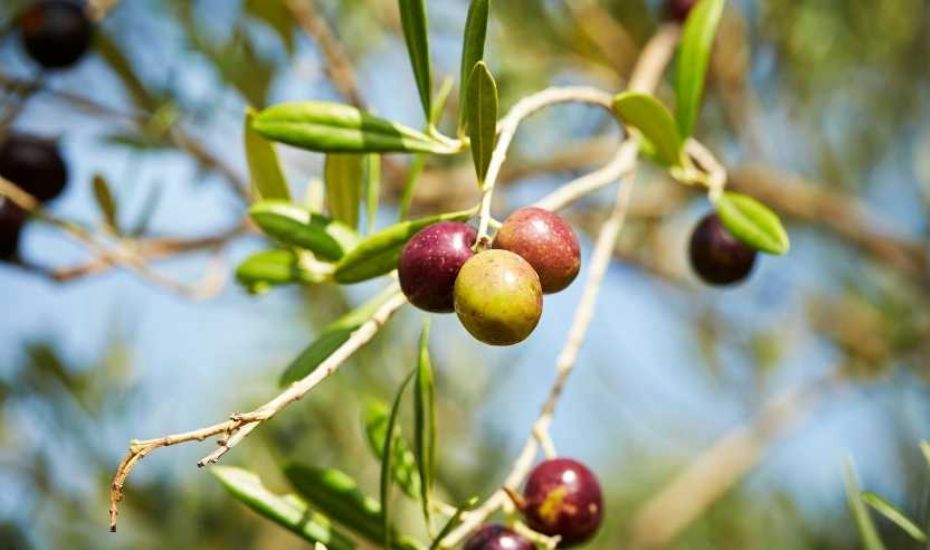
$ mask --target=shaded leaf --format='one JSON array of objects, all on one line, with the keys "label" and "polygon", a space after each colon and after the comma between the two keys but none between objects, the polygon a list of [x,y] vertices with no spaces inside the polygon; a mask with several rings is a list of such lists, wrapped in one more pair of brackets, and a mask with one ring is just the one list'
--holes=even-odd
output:
[{"label": "shaded leaf", "polygon": [[435,460],[436,432],[435,390],[434,376],[429,351],[430,320],[428,316],[423,322],[419,344],[415,390],[414,408],[416,461],[421,482],[420,487],[420,498],[426,524],[430,526],[430,491],[433,485],[433,477]]},{"label": "shaded leaf", "polygon": [[860,496],[860,488],[857,481],[853,465],[851,460],[847,459],[844,468],[844,475],[846,486],[847,499],[850,510],[857,527],[862,545],[867,550],[884,550],[884,546],[879,536],[878,532],[866,507]]},{"label": "shaded leaf", "polygon": [[365,163],[366,167],[365,172],[364,188],[366,211],[366,233],[372,233],[376,223],[380,200],[381,180],[381,159],[380,155],[374,154],[370,154],[365,157]]},{"label": "shaded leaf", "polygon": [[455,152],[436,140],[416,130],[365,113],[351,106],[329,102],[310,101],[275,105],[259,113],[253,125],[258,132],[269,139],[312,151],[333,152],[422,152],[441,154],[450,154]]},{"label": "shaded leaf", "polygon": [[[420,479],[414,454],[401,432],[401,428],[397,427],[394,434],[394,441],[392,445],[392,476],[394,480],[407,496],[413,499],[420,499]],[[384,403],[377,400],[370,400],[365,404],[364,415],[365,429],[369,445],[374,455],[379,461],[383,460],[384,446],[390,414],[390,408]]]},{"label": "shaded leaf", "polygon": [[385,538],[385,547],[391,547],[391,532],[390,527],[391,523],[390,490],[393,477],[395,452],[394,448],[396,428],[400,406],[404,394],[414,377],[415,372],[411,372],[401,385],[394,400],[386,427],[385,437],[383,441],[382,462],[380,477],[380,499],[382,511],[383,530]]},{"label": "shaded leaf", "polygon": [[294,495],[281,496],[272,492],[265,487],[258,475],[240,468],[221,466],[212,466],[210,471],[230,494],[256,512],[291,531],[311,543],[321,543],[333,550],[356,548],[350,539],[332,528],[328,519],[310,510],[306,503]]},{"label": "shaded leaf", "polygon": [[249,210],[250,217],[267,235],[289,246],[301,247],[311,251],[320,258],[326,260],[337,261],[358,244],[358,238],[355,232],[344,224],[321,215],[313,213],[292,203],[279,200],[269,200],[256,203]]},{"label": "shaded leaf", "polygon": [[463,92],[469,89],[468,81],[476,64],[483,60],[486,39],[489,10],[489,0],[472,0],[469,8],[465,26],[461,61],[459,86],[461,91],[460,95],[459,116],[459,131],[463,134],[467,132],[468,122],[468,94]]},{"label": "shaded leaf", "polygon": [[677,117],[680,134],[683,138],[689,137],[693,132],[699,112],[711,52],[719,23],[727,0],[700,0],[691,11],[684,28],[678,58],[676,88]]},{"label": "shaded leaf", "polygon": [[98,28],[95,34],[95,51],[116,75],[128,93],[136,107],[144,111],[150,111],[155,109],[157,101],[138,76],[128,58],[123,54],[123,50],[106,31]]},{"label": "shaded leaf", "polygon": [[882,497],[870,491],[863,491],[860,496],[863,501],[898,526],[918,542],[927,542],[926,534],[903,513],[896,508]]},{"label": "shaded leaf", "polygon": [[371,279],[388,273],[395,269],[402,249],[408,240],[426,226],[442,221],[464,221],[474,216],[474,210],[469,210],[444,214],[398,223],[375,233],[362,240],[360,244],[338,262],[334,277],[336,281],[342,284],[356,283]]},{"label": "shaded leaf", "polygon": [[489,166],[496,142],[496,130],[498,107],[498,96],[497,87],[493,77],[484,62],[477,62],[470,76],[467,94],[468,98],[468,131],[471,142],[472,155],[479,183],[483,183]]},{"label": "shaded leaf", "polygon": [[256,199],[275,199],[290,200],[290,192],[276,152],[272,143],[266,140],[253,129],[252,124],[256,113],[252,108],[247,108],[245,116],[244,135],[244,144],[253,193]]},{"label": "shaded leaf", "polygon": [[786,254],[790,247],[790,240],[778,216],[766,206],[748,196],[732,192],[725,192],[717,200],[715,206],[721,221],[725,228],[735,237],[749,246],[766,253],[778,255]]},{"label": "shaded leaf", "polygon": [[391,287],[329,324],[318,336],[315,341],[302,352],[288,367],[281,377],[280,385],[284,386],[302,379],[313,371],[334,352],[348,340],[352,333],[368,321],[381,306],[394,296],[397,290]]},{"label": "shaded leaf", "polygon": [[458,526],[463,514],[476,506],[480,500],[478,497],[472,497],[463,505],[457,509],[437,535],[430,545],[430,550],[438,548],[443,539],[452,532],[453,529]]},{"label": "shaded leaf", "polygon": [[683,143],[673,117],[666,107],[651,95],[637,92],[626,92],[616,96],[613,105],[614,112],[623,123],[639,131],[648,143],[644,148],[654,158],[660,163],[669,166],[677,166],[681,164],[683,152]]},{"label": "shaded leaf", "polygon": [[427,10],[424,0],[398,0],[403,30],[409,56],[416,81],[418,90],[426,119],[431,117],[431,75],[428,36],[428,29]]},{"label": "shaded leaf", "polygon": [[289,54],[293,54],[295,41],[293,32],[294,20],[293,16],[286,4],[286,0],[246,0],[244,6],[245,13],[266,25],[277,34]]},{"label": "shaded leaf", "polygon": [[119,228],[117,216],[117,204],[107,180],[100,174],[96,174],[93,178],[93,190],[96,203],[108,227],[117,234],[119,232]]},{"label": "shaded leaf", "polygon": [[363,180],[365,156],[356,154],[327,154],[324,169],[324,180],[326,188],[326,201],[330,215],[335,219],[344,223],[354,230],[358,228],[359,212]]}]

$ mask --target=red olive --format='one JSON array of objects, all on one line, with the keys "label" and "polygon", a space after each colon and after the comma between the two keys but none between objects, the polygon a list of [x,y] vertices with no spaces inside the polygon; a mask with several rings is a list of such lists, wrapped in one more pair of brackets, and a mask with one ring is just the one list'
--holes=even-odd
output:
[{"label": "red olive", "polygon": [[476,239],[476,230],[468,224],[452,222],[442,222],[430,226],[417,233],[406,245],[402,251],[398,265],[398,274],[402,290],[410,302],[417,307],[427,311],[445,313],[454,311],[453,291],[456,279],[463,264],[474,255],[472,248]]},{"label": "red olive", "polygon": [[544,293],[554,293],[563,290],[576,278],[580,269],[580,251],[578,242],[573,230],[563,219],[549,211],[538,208],[531,207],[516,210],[504,221],[493,242],[493,247],[511,251],[523,257],[537,271]]},{"label": "red olive", "polygon": [[582,464],[574,460],[563,458],[546,460],[537,466],[531,473],[525,486],[523,512],[528,526],[538,532],[551,536],[561,536],[559,547],[575,546],[589,540],[599,528],[603,515],[603,498],[599,482],[593,473]]}]

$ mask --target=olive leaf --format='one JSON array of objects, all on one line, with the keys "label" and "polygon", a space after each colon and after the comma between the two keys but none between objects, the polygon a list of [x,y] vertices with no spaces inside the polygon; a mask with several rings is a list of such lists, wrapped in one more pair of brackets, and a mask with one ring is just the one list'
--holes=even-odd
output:
[{"label": "olive leaf", "polygon": [[902,512],[882,497],[870,491],[863,491],[860,496],[863,501],[898,526],[910,536],[918,542],[926,542],[927,538],[926,534]]},{"label": "olive leaf", "polygon": [[[418,472],[416,458],[407,441],[403,436],[400,428],[396,426],[392,446],[393,454],[391,468],[392,477],[394,481],[409,498],[416,500],[420,498],[420,476]],[[363,413],[365,430],[370,449],[379,461],[383,460],[384,445],[387,434],[387,429],[390,417],[390,408],[380,400],[371,399],[366,402]]]},{"label": "olive leaf", "polygon": [[289,202],[278,200],[267,200],[255,204],[249,210],[250,217],[267,235],[287,245],[303,248],[311,251],[324,260],[337,261],[358,244],[359,240],[355,232],[345,224],[310,211]]},{"label": "olive leaf", "polygon": [[844,468],[844,477],[846,485],[847,501],[858,531],[862,545],[867,550],[884,550],[884,546],[872,519],[860,495],[860,489],[851,459],[847,459]]},{"label": "olive leaf", "polygon": [[96,203],[106,224],[113,232],[118,234],[119,230],[117,212],[117,202],[105,177],[99,173],[93,176],[93,190]]},{"label": "olive leaf", "polygon": [[231,495],[256,512],[291,531],[310,543],[320,543],[333,550],[352,549],[356,546],[348,537],[332,528],[327,518],[310,510],[306,502],[295,495],[278,495],[266,488],[257,474],[241,468],[221,466],[212,466],[210,471]]},{"label": "olive leaf", "polygon": [[677,66],[676,95],[677,117],[680,134],[683,138],[691,137],[698,117],[711,52],[719,23],[727,0],[699,0],[688,17],[683,31]]},{"label": "olive leaf", "polygon": [[476,506],[480,500],[479,497],[472,497],[464,504],[457,509],[431,543],[429,549],[432,550],[437,549],[444,538],[451,533],[453,529],[459,525],[462,515]]},{"label": "olive leaf", "polygon": [[395,269],[402,249],[408,240],[426,226],[443,221],[465,221],[474,215],[474,209],[465,211],[455,212],[432,216],[415,220],[400,222],[366,237],[337,263],[334,278],[339,284],[348,284],[362,282],[389,273]]},{"label": "olive leaf", "polygon": [[398,292],[394,287],[390,287],[376,296],[326,326],[317,337],[286,369],[278,383],[282,386],[286,386],[303,378],[312,372],[324,361],[345,343],[353,333],[373,316],[377,310]]},{"label": "olive leaf", "polygon": [[[465,26],[461,60],[459,86],[463,92],[469,89],[468,82],[475,65],[483,59],[486,40],[489,9],[489,0],[472,0],[469,8]],[[468,114],[468,107],[469,99],[467,93],[460,93],[459,118],[459,134],[465,134],[469,123]]]},{"label": "olive leaf", "polygon": [[369,152],[422,152],[440,154],[451,154],[455,152],[448,146],[416,130],[363,112],[353,107],[337,103],[314,101],[277,104],[260,112],[253,122],[254,129],[268,139],[312,151],[360,153]]},{"label": "olive leaf", "polygon": [[401,385],[394,400],[386,428],[383,444],[381,473],[380,474],[380,497],[385,547],[391,547],[391,523],[390,490],[393,477],[395,452],[393,446],[396,440],[395,436],[400,406],[405,392],[417,372],[413,371],[406,378]]},{"label": "olive leaf", "polygon": [[430,491],[433,485],[434,459],[436,440],[436,421],[434,376],[429,351],[430,320],[428,316],[423,322],[419,343],[418,358],[416,370],[414,407],[416,460],[420,481],[420,499],[426,524],[430,525]]},{"label": "olive leaf", "polygon": [[253,193],[256,199],[275,199],[290,200],[290,193],[274,146],[255,131],[252,126],[256,113],[253,109],[248,108],[245,115],[244,134],[244,144]]},{"label": "olive leaf", "polygon": [[616,96],[613,103],[613,109],[618,118],[626,125],[639,131],[649,144],[645,147],[660,163],[669,166],[678,166],[682,164],[683,150],[683,142],[672,115],[662,103],[650,95],[637,92],[626,92]]},{"label": "olive leaf", "polygon": [[365,166],[365,156],[358,154],[328,154],[325,159],[324,170],[324,180],[326,191],[326,202],[329,213],[336,220],[342,222],[354,230],[358,228],[359,212]]},{"label": "olive leaf", "polygon": [[365,167],[364,190],[366,210],[366,233],[372,233],[376,223],[380,199],[381,183],[381,157],[377,154],[370,154],[365,156]]},{"label": "olive leaf", "polygon": [[298,255],[290,250],[272,249],[255,253],[240,263],[236,270],[236,280],[254,294],[266,292],[270,287],[300,282],[319,282],[319,279],[301,268]]},{"label": "olive leaf", "polygon": [[493,154],[496,138],[496,130],[498,107],[498,93],[495,81],[486,65],[479,61],[475,66],[470,76],[467,94],[468,98],[468,132],[470,137],[472,154],[479,183],[483,183]]},{"label": "olive leaf", "polygon": [[399,6],[404,36],[423,109],[426,118],[429,119],[431,115],[431,74],[428,37],[428,29],[427,10],[424,0],[399,0]]},{"label": "olive leaf", "polygon": [[780,255],[787,253],[790,247],[790,240],[778,216],[766,206],[748,196],[733,192],[725,192],[716,201],[715,206],[722,224],[732,235],[744,243],[760,251],[771,254]]}]

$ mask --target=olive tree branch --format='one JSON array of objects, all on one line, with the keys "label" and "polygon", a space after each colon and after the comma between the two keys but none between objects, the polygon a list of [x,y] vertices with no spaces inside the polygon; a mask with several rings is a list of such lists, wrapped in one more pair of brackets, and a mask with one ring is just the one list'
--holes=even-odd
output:
[{"label": "olive tree branch", "polygon": [[408,302],[395,282],[389,288],[393,293],[373,316],[352,333],[347,341],[325,360],[312,372],[300,380],[295,382],[273,399],[250,412],[232,415],[229,420],[200,429],[148,440],[131,440],[128,452],[118,466],[111,485],[110,510],[110,529],[115,532],[118,518],[118,503],[123,499],[123,487],[128,476],[138,461],[156,449],[193,441],[202,441],[216,436],[220,447],[197,462],[201,467],[215,462],[261,424],[270,419],[290,404],[298,400],[337,371],[340,366],[360,348],[371,340],[396,311]]},{"label": "olive tree branch", "polygon": [[[461,524],[439,543],[441,548],[450,548],[456,546],[492,514],[501,508],[510,505],[508,491],[520,485],[528,474],[538,453],[540,433],[548,433],[557,405],[572,372],[594,314],[601,285],[614,252],[616,241],[624,222],[631,198],[635,174],[633,170],[640,145],[639,139],[631,134],[618,151],[616,163],[629,168],[624,175],[610,215],[601,227],[595,245],[588,273],[588,278],[565,343],[556,361],[556,378],[520,454],[515,461],[501,488],[477,508],[466,515]],[[656,87],[672,55],[679,36],[679,29],[667,26],[660,29],[646,46],[638,61],[629,85],[630,90],[649,91]],[[546,204],[551,201],[547,198],[539,202]]]}]

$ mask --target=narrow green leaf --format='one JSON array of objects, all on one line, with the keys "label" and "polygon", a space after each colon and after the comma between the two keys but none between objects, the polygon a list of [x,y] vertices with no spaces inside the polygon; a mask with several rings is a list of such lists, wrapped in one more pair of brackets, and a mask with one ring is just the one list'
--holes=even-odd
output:
[{"label": "narrow green leaf", "polygon": [[361,243],[338,262],[334,277],[341,285],[362,282],[386,274],[395,269],[402,249],[408,240],[426,226],[442,221],[464,221],[475,215],[473,210],[449,213],[398,223],[366,237]]},{"label": "narrow green leaf", "polygon": [[353,478],[341,471],[334,469],[325,469],[295,464],[290,464],[285,467],[284,472],[294,489],[314,507],[336,522],[358,533],[373,542],[379,543],[384,540],[383,525],[381,519],[381,509],[377,501],[362,492]]},{"label": "narrow green leaf", "polygon": [[926,534],[904,514],[883,498],[875,493],[868,491],[861,492],[861,499],[867,504],[897,525],[910,536],[919,542],[926,542],[927,538]]},{"label": "narrow green leaf", "polygon": [[460,522],[462,515],[476,506],[480,500],[478,497],[472,497],[463,505],[457,509],[437,535],[432,542],[429,548],[432,550],[437,549],[444,538],[451,533],[454,528],[457,527]]},{"label": "narrow green leaf", "polygon": [[253,129],[253,123],[256,113],[253,109],[248,108],[245,115],[244,144],[253,193],[256,199],[275,199],[290,200],[290,193],[275,150],[272,143],[266,140]]},{"label": "narrow green leaf", "polygon": [[255,204],[249,210],[250,217],[267,235],[289,246],[295,246],[309,250],[324,260],[337,261],[358,244],[359,238],[353,230],[344,224],[321,215],[312,213],[308,210],[289,202],[278,200],[266,200]]},{"label": "narrow green leaf", "polygon": [[725,228],[735,237],[749,246],[766,253],[780,255],[787,253],[790,247],[790,240],[778,216],[766,206],[748,196],[732,192],[725,192],[717,200],[715,206],[721,221]]},{"label": "narrow green leaf", "polygon": [[376,223],[380,199],[381,183],[381,156],[373,153],[366,156],[365,181],[364,186],[366,209],[366,233],[372,233]]},{"label": "narrow green leaf", "polygon": [[433,484],[434,458],[436,438],[435,385],[433,371],[429,351],[430,317],[424,319],[419,344],[418,361],[416,371],[416,378],[414,408],[415,430],[415,444],[418,472],[421,480],[420,489],[421,493],[420,499],[426,524],[430,526],[430,509],[429,502],[431,489]]},{"label": "narrow green leaf", "polygon": [[431,111],[431,75],[428,36],[428,29],[427,10],[424,0],[399,0],[400,15],[405,39],[418,90],[426,119],[430,119]]},{"label": "narrow green leaf", "polygon": [[717,30],[727,0],[699,0],[689,16],[684,28],[678,57],[676,86],[677,118],[680,135],[686,138],[692,135],[698,117],[708,65]]},{"label": "narrow green leaf", "polygon": [[[392,476],[394,481],[408,497],[417,501],[420,497],[420,479],[414,454],[398,426],[395,428],[394,441],[392,445],[393,454],[392,461]],[[390,408],[384,403],[378,400],[370,400],[365,403],[364,414],[365,429],[369,446],[377,460],[383,460],[384,446],[390,414]]]},{"label": "narrow green leaf", "polygon": [[257,474],[240,468],[221,466],[212,466],[210,471],[230,494],[256,512],[291,531],[310,543],[320,543],[332,550],[352,549],[356,546],[350,539],[332,528],[328,519],[310,510],[305,501],[294,495],[277,495],[266,488]]},{"label": "narrow green leaf", "polygon": [[236,279],[252,293],[261,293],[267,291],[273,286],[283,285],[300,282],[317,282],[308,274],[303,273],[300,267],[298,257],[293,251],[287,250],[273,249],[258,252],[250,256],[237,267],[236,274]]},{"label": "narrow green leaf", "polygon": [[461,61],[459,87],[460,91],[459,120],[459,133],[464,135],[467,131],[469,121],[468,114],[468,94],[463,92],[469,89],[468,81],[476,64],[483,60],[486,40],[489,9],[489,0],[472,0],[469,8],[465,26]]},{"label": "narrow green leaf", "polygon": [[328,325],[318,336],[316,340],[301,353],[288,367],[283,374],[280,381],[280,386],[286,386],[303,378],[312,372],[333,353],[346,342],[353,333],[373,316],[377,310],[396,294],[397,290],[392,286]]},{"label": "narrow green leaf", "polygon": [[96,203],[107,226],[115,233],[119,234],[119,228],[117,212],[117,204],[110,187],[104,176],[100,174],[96,174],[93,178],[93,190]]},{"label": "narrow green leaf", "polygon": [[646,149],[650,151],[659,162],[667,166],[677,166],[681,164],[683,153],[683,142],[672,115],[665,106],[651,95],[637,92],[626,92],[616,96],[613,105],[614,112],[623,123],[639,131],[649,144]]},{"label": "narrow green leaf", "polygon": [[470,137],[472,154],[479,183],[483,183],[490,163],[496,140],[496,130],[498,107],[498,95],[496,83],[487,66],[482,62],[477,62],[470,76],[467,94],[468,98],[468,132]]},{"label": "narrow green leaf", "polygon": [[324,179],[326,187],[326,199],[328,210],[333,218],[344,223],[354,230],[358,227],[360,205],[365,164],[365,155],[353,154],[327,154],[324,169]]},{"label": "narrow green leaf", "polygon": [[844,474],[846,485],[847,498],[850,510],[857,527],[860,537],[861,542],[865,550],[884,550],[884,546],[879,536],[878,532],[868,511],[863,501],[860,497],[860,489],[851,459],[847,459],[844,468]]},{"label": "narrow green leaf", "polygon": [[921,441],[920,446],[922,452],[927,462],[930,466],[930,442],[926,441]]},{"label": "narrow green leaf", "polygon": [[109,34],[98,28],[95,34],[95,51],[105,63],[115,74],[125,88],[136,107],[144,111],[153,111],[156,107],[157,101],[138,76],[130,61],[125,55],[120,45],[116,43]]},{"label": "narrow green leaf", "polygon": [[395,451],[393,447],[395,440],[395,430],[401,403],[405,392],[416,374],[414,370],[404,381],[400,387],[394,400],[387,425],[384,439],[382,457],[382,466],[380,476],[380,497],[385,545],[387,547],[391,546],[390,490],[393,477]]},{"label": "narrow green leaf", "polygon": [[444,144],[420,132],[396,123],[370,115],[350,106],[336,103],[312,101],[274,105],[260,112],[253,122],[253,127],[265,138],[312,151],[357,153],[370,152],[422,152],[440,154],[451,154],[456,152]]},{"label": "narrow green leaf", "polygon": [[262,22],[278,35],[288,53],[292,54],[294,50],[294,28],[295,22],[294,17],[285,0],[246,0],[243,7],[244,12],[257,20]]}]

